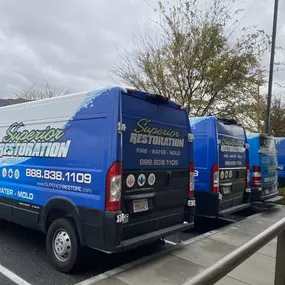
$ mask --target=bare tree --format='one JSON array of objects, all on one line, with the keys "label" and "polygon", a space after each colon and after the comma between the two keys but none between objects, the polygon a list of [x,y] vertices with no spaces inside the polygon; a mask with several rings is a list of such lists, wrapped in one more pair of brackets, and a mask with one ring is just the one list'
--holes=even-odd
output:
[{"label": "bare tree", "polygon": [[67,93],[65,89],[57,88],[47,83],[40,85],[35,84],[37,83],[31,83],[28,87],[22,88],[19,90],[15,92],[15,97],[23,99],[29,101],[37,100],[47,98],[51,98],[57,96],[64,95],[68,94]]},{"label": "bare tree", "polygon": [[236,34],[241,18],[235,21],[231,19],[239,17],[239,10],[231,12],[230,5],[235,0],[213,0],[205,11],[201,10],[196,0],[178,0],[178,4],[170,7],[163,5],[164,1],[159,1],[158,11],[160,18],[158,24],[156,38],[151,38],[147,35],[136,36],[135,47],[119,54],[118,61],[114,68],[114,73],[122,79],[127,85],[147,91],[165,95],[182,103],[188,110],[190,115],[201,116],[211,114],[234,113],[243,109],[237,107],[242,102],[250,102],[252,86],[264,84],[264,69],[261,63],[261,56],[268,50],[269,42],[268,36],[261,30],[251,30],[244,28]]}]

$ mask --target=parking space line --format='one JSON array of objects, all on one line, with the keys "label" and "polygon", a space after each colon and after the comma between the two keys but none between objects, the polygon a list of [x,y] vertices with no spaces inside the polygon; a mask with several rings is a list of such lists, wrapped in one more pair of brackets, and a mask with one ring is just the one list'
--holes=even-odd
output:
[{"label": "parking space line", "polygon": [[5,276],[9,279],[15,283],[19,285],[31,285],[31,284],[27,282],[9,270],[0,264],[0,273]]}]

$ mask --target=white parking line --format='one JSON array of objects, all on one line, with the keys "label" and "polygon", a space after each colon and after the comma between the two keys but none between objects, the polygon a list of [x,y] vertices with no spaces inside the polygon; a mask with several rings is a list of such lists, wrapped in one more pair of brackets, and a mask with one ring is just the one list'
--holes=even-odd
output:
[{"label": "white parking line", "polygon": [[19,285],[31,285],[31,284],[27,282],[12,272],[6,268],[4,267],[0,264],[0,273],[2,274],[15,283]]}]

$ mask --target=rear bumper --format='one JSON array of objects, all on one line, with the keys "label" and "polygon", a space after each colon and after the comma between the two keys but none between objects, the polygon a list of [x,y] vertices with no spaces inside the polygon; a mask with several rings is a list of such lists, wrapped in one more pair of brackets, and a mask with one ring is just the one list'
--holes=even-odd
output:
[{"label": "rear bumper", "polygon": [[[128,225],[128,215],[123,214],[121,211],[116,212],[100,211],[89,209],[79,209],[81,220],[82,228],[80,236],[82,237],[81,243],[85,246],[109,253],[114,253],[129,250],[152,242],[164,238],[169,235],[179,232],[188,230],[194,227],[194,221],[195,207],[189,207],[186,212],[187,207],[186,206],[184,214],[185,221],[177,224],[172,224],[159,229],[135,236],[122,240],[124,228],[124,225]],[[167,221],[166,217],[158,217],[162,220],[164,219]]]},{"label": "rear bumper", "polygon": [[194,222],[190,223],[184,222],[184,223],[159,230],[142,235],[137,237],[122,241],[115,249],[115,250],[111,252],[120,252],[129,250],[155,241],[175,233],[185,231],[190,229],[194,227]]},{"label": "rear bumper", "polygon": [[244,203],[242,204],[228,208],[220,211],[219,214],[220,215],[228,215],[233,213],[236,212],[243,210],[250,207],[252,205],[249,203]]},{"label": "rear bumper", "polygon": [[200,191],[195,191],[196,205],[196,215],[214,218],[221,215],[230,214],[244,209],[250,207],[250,193],[245,193],[242,198],[237,199],[235,198],[224,201],[222,199],[222,195],[219,193],[204,192]]},{"label": "rear bumper", "polygon": [[283,196],[279,196],[279,191],[277,190],[273,192],[271,190],[269,194],[265,195],[264,190],[265,189],[256,188],[252,188],[252,198],[251,200],[253,204],[258,203],[275,203],[281,200],[282,200]]}]

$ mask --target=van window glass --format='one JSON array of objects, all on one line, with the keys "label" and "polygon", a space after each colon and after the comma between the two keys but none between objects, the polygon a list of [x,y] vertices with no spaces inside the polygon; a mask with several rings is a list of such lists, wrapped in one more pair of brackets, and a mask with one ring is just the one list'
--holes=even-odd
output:
[{"label": "van window glass", "polygon": [[221,121],[218,121],[217,124],[217,129],[218,133],[224,134],[226,135],[242,138],[246,137],[245,136],[245,135],[243,127],[239,126],[240,125],[228,124]]}]

